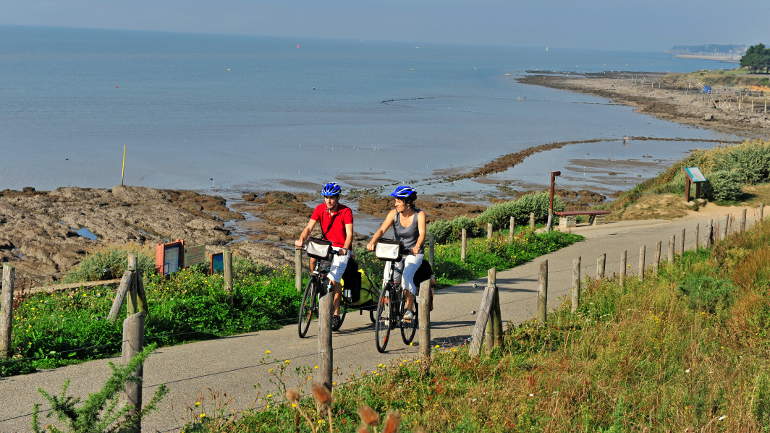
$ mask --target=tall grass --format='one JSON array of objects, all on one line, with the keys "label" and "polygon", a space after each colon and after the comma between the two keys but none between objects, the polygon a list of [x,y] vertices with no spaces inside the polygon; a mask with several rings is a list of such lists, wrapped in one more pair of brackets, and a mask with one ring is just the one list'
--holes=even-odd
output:
[{"label": "tall grass", "polygon": [[127,269],[127,254],[132,253],[137,255],[137,267],[145,273],[152,273],[155,269],[155,254],[152,246],[130,243],[111,243],[101,244],[89,252],[78,265],[73,268],[61,281],[65,283],[95,281],[120,278]]}]

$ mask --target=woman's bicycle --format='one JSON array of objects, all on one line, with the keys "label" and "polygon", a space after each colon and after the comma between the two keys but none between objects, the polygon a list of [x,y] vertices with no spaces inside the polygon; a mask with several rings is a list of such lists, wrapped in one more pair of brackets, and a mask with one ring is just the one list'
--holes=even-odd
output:
[{"label": "woman's bicycle", "polygon": [[[320,297],[325,295],[331,290],[330,283],[328,276],[330,269],[331,262],[334,251],[330,248],[325,256],[320,256],[311,252],[312,247],[309,249],[305,248],[310,256],[316,258],[316,263],[305,289],[299,311],[298,326],[299,337],[303,339],[306,335],[313,317],[317,318],[319,314],[318,307]],[[348,292],[345,287],[343,278],[343,295],[340,308],[340,317],[339,326],[332,329],[334,331],[338,331],[344,321],[348,311],[360,310],[361,314],[365,311],[369,311],[371,321],[375,323],[374,314],[377,304],[372,304],[360,306],[355,306],[351,296],[346,296]],[[380,295],[375,286],[372,286],[373,294],[373,299],[378,299]]]},{"label": "woman's bicycle", "polygon": [[[376,349],[383,354],[389,341],[390,331],[399,325],[402,338],[405,344],[410,344],[413,340],[418,324],[418,310],[415,302],[413,319],[409,321],[404,321],[404,316],[407,310],[406,305],[406,293],[396,276],[403,272],[395,265],[401,261],[401,256],[411,254],[410,250],[404,248],[402,244],[386,239],[380,239],[376,252],[377,257],[381,260],[390,262],[388,279],[384,286],[379,299],[375,323]],[[387,246],[379,248],[381,244]],[[417,291],[419,296],[419,285]]]}]

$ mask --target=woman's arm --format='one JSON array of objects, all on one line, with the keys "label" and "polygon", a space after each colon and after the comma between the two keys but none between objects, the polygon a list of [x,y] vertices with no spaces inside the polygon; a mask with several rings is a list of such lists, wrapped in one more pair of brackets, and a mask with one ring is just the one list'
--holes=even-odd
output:
[{"label": "woman's arm", "polygon": [[396,209],[392,209],[386,217],[382,225],[373,236],[371,241],[367,245],[367,250],[373,251],[376,243],[379,239],[388,229],[393,223],[395,217]]},{"label": "woman's arm", "polygon": [[412,254],[418,254],[418,253],[424,242],[426,234],[426,217],[424,211],[422,211],[417,214],[418,220],[418,228],[419,236],[415,245],[412,249]]}]

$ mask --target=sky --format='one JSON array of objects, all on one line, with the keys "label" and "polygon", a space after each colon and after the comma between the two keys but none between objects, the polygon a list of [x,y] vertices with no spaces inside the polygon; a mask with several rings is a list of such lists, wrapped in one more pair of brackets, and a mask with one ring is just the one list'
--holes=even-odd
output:
[{"label": "sky", "polygon": [[0,24],[66,27],[299,37],[376,40],[433,43],[455,43],[645,51],[662,51],[677,45],[770,43],[770,34],[764,24],[770,21],[770,8],[765,0],[712,1],[649,0],[632,2],[627,0],[480,0],[470,1],[448,0],[275,0],[268,2],[256,0],[67,0],[0,0]]}]

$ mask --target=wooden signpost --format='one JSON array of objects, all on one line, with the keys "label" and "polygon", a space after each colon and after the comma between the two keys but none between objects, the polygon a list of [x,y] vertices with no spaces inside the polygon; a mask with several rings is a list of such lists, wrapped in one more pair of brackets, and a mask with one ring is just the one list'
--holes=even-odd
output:
[{"label": "wooden signpost", "polygon": [[686,179],[686,183],[685,194],[686,202],[690,202],[690,194],[691,184],[695,182],[695,199],[700,198],[700,184],[707,181],[701,172],[697,167],[687,167],[683,169]]}]

